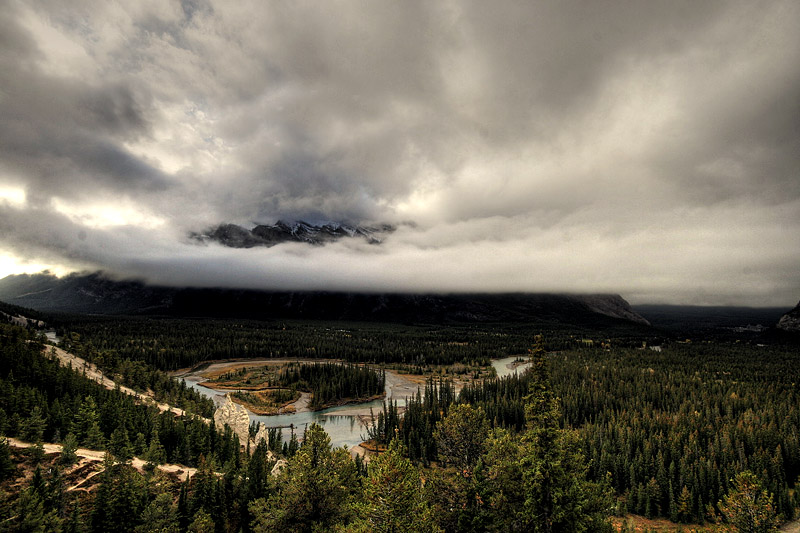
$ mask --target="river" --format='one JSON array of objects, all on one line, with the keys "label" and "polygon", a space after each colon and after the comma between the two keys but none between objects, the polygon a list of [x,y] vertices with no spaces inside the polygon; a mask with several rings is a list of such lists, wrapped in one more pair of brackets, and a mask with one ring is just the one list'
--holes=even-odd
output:
[{"label": "river", "polygon": [[[322,426],[330,437],[332,446],[337,447],[344,446],[349,449],[366,440],[366,428],[359,422],[358,415],[369,415],[371,409],[376,413],[382,409],[384,398],[373,401],[334,407],[319,411],[267,416],[261,416],[250,413],[251,422],[257,421],[269,427],[293,425],[301,438],[304,427],[315,422]],[[399,406],[404,406],[408,397],[415,395],[419,385],[394,372],[386,371],[386,400],[396,401]],[[187,384],[220,404],[224,401],[224,393],[198,385],[204,379],[199,375],[206,370],[188,373],[182,377]],[[499,378],[524,369],[526,365],[511,369],[515,356],[492,360],[492,364]],[[284,428],[284,439],[290,438],[290,430]],[[242,364],[240,360],[229,364]]]}]

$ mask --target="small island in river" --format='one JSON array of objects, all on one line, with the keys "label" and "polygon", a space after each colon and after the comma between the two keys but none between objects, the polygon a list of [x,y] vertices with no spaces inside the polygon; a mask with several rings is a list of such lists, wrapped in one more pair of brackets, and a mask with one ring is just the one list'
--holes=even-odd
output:
[{"label": "small island in river", "polygon": [[385,389],[385,372],[364,365],[336,362],[285,362],[267,363],[256,366],[245,364],[222,371],[210,372],[203,375],[206,379],[201,385],[215,390],[228,391],[231,398],[255,414],[262,415],[284,414],[306,410],[314,411],[349,403],[364,402],[383,397]]}]

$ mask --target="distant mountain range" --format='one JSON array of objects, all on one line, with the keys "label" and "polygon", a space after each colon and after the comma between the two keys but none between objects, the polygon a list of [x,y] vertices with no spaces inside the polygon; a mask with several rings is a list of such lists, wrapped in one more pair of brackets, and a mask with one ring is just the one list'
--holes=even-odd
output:
[{"label": "distant mountain range", "polygon": [[786,312],[786,308],[764,308],[721,306],[648,305],[647,305],[634,305],[633,309],[657,327],[676,332],[680,331],[688,333],[697,332],[707,332],[711,330],[745,333],[745,332],[758,333],[774,327],[782,315]]},{"label": "distant mountain range", "polygon": [[351,225],[337,222],[311,223],[300,221],[288,223],[283,221],[279,221],[273,225],[258,225],[249,230],[234,224],[223,224],[209,229],[204,232],[191,234],[192,238],[201,242],[216,242],[225,246],[236,248],[249,248],[261,246],[268,247],[287,242],[297,242],[315,245],[323,245],[337,240],[359,238],[366,240],[369,244],[380,244],[385,236],[395,230],[394,226],[387,224],[372,226]]},{"label": "distant mountain range", "polygon": [[494,322],[522,322],[597,326],[628,324],[648,325],[648,321],[634,311],[620,295],[515,294],[369,294],[355,293],[270,291],[155,287],[135,281],[114,281],[99,273],[85,275],[71,275],[60,278],[47,274],[13,275],[0,280],[0,301],[41,311],[99,314],[149,314],[153,315],[285,319],[341,320],[428,324]]}]

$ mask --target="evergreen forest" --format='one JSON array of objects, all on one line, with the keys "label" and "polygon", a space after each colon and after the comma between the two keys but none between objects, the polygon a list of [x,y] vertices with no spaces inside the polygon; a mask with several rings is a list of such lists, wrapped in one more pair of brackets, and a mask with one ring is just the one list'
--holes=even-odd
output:
[{"label": "evergreen forest", "polygon": [[[626,530],[630,516],[663,519],[688,530],[776,531],[780,524],[798,519],[800,464],[800,356],[797,343],[669,338],[656,332],[547,330],[541,336],[531,327],[498,325],[433,327],[367,324],[289,323],[60,317],[61,347],[101,367],[121,383],[187,410],[181,417],[90,380],[83,369],[61,366],[39,331],[0,323],[0,530],[5,531],[307,531],[530,531],[554,532]],[[242,442],[230,426],[218,427],[212,422],[213,404],[164,372],[231,357],[331,358],[374,365],[324,363],[289,366],[275,385],[313,390],[322,407],[345,397],[368,398],[383,390],[385,366],[398,363],[407,371],[445,364],[487,364],[492,357],[517,355],[530,363],[526,372],[459,383],[433,376],[405,406],[387,401],[364,430],[365,447],[380,451],[366,459],[333,446],[321,426],[311,425],[288,440],[276,429],[265,440]]]},{"label": "evergreen forest", "polygon": [[385,374],[381,372],[377,372],[366,366],[361,365],[330,363],[300,364],[292,363],[279,373],[276,381],[278,385],[298,390],[309,391],[312,395],[310,409],[316,410],[347,401],[365,400],[384,394]]}]

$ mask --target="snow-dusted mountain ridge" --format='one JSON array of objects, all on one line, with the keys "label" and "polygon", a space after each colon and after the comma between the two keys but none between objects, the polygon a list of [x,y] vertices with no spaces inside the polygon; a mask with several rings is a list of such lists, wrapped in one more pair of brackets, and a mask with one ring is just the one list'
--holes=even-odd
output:
[{"label": "snow-dusted mountain ridge", "polygon": [[303,221],[287,222],[279,220],[273,225],[257,225],[250,230],[234,224],[220,224],[201,233],[192,233],[192,238],[204,242],[217,242],[225,246],[237,248],[250,248],[258,246],[273,246],[286,242],[300,242],[315,245],[323,245],[344,238],[362,238],[371,244],[380,244],[387,235],[395,230],[394,226],[387,224],[382,224],[375,226],[354,225],[331,221],[312,223]]}]

